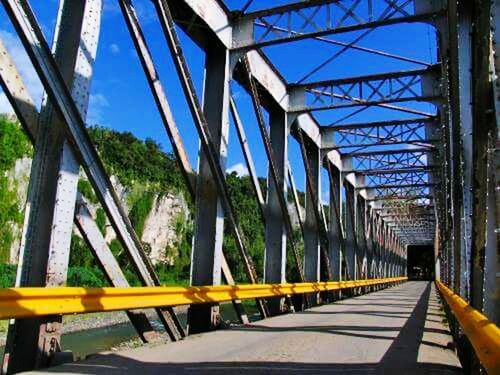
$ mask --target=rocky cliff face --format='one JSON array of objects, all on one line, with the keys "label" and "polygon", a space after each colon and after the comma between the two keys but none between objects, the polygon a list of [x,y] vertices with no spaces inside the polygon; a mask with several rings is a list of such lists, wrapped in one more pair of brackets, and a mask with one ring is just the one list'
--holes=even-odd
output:
[{"label": "rocky cliff face", "polygon": [[[7,174],[9,185],[15,188],[17,193],[18,202],[22,202],[22,210],[24,210],[27,195],[29,180],[32,159],[27,157],[16,160],[14,167]],[[10,256],[10,263],[14,264],[17,263],[21,236],[22,232],[22,226],[15,223],[12,226],[13,241],[11,245]]]},{"label": "rocky cliff face", "polygon": [[[188,219],[189,213],[187,204],[182,194],[167,193],[162,195],[155,195],[153,198],[153,206],[146,218],[141,239],[150,253],[150,257],[153,264],[160,262],[165,262],[173,266],[175,258],[165,250],[174,246],[177,240],[176,224],[179,220],[184,221]],[[23,158],[17,160],[13,169],[8,172],[9,184],[15,188],[18,196],[19,202],[23,202],[23,210],[27,195],[31,165],[31,158]],[[116,176],[111,176],[111,181],[119,198],[124,206],[125,210],[129,213],[130,209],[128,202],[130,193],[133,189],[122,185]],[[11,246],[10,257],[10,262],[14,264],[17,263],[22,229],[21,225],[14,224],[12,227],[12,232],[15,238]],[[106,222],[105,239],[109,243],[117,237],[109,221]],[[99,205],[90,203],[90,211],[96,218]],[[75,227],[75,235],[79,234]]]},{"label": "rocky cliff face", "polygon": [[182,194],[175,195],[170,193],[163,196],[155,196],[153,206],[146,220],[142,236],[142,241],[148,244],[150,248],[150,257],[153,263],[161,262],[165,262],[170,265],[174,265],[175,261],[174,255],[165,251],[166,249],[174,246],[178,238],[176,224],[178,220],[185,222],[188,218],[188,208],[185,200]]}]

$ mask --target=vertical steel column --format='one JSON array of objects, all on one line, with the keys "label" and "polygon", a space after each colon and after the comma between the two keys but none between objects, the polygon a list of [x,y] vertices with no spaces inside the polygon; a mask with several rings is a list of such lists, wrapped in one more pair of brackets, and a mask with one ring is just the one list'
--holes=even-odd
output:
[{"label": "vertical steel column", "polygon": [[[63,286],[66,282],[71,237],[79,171],[80,167],[66,139],[61,120],[49,99],[45,95],[37,128],[36,145],[29,187],[22,241],[20,250],[16,286]],[[72,96],[82,117],[86,116],[93,67],[99,34],[101,9],[101,0],[93,0],[85,2],[60,1],[53,46],[53,54],[67,87],[72,88]],[[17,372],[47,366],[54,354],[60,351],[61,316],[50,316],[42,319],[21,319],[15,321],[10,325],[3,366],[8,372]]]},{"label": "vertical steel column", "polygon": [[[268,109],[270,121],[270,138],[278,180],[283,185],[277,187],[270,171],[268,172],[267,187],[267,204],[265,210],[266,221],[265,222],[265,252],[264,279],[266,283],[282,283],[286,281],[286,258],[287,238],[285,225],[279,200],[278,194],[284,194],[286,197],[287,187],[286,181],[287,173],[288,138],[289,130],[289,126],[286,112],[279,107]],[[273,316],[283,311],[283,297],[268,299],[268,307],[269,311]]]},{"label": "vertical steel column", "polygon": [[355,227],[356,241],[358,245],[357,248],[358,249],[357,256],[358,258],[357,263],[360,264],[360,275],[362,279],[367,278],[367,270],[368,266],[367,261],[367,246],[365,227],[365,200],[360,196],[359,192],[355,192]]},{"label": "vertical steel column", "polygon": [[374,278],[374,271],[373,267],[374,259],[374,238],[373,236],[374,232],[373,211],[370,206],[368,202],[365,201],[364,207],[365,225],[366,246],[367,262],[367,278]]},{"label": "vertical steel column", "polygon": [[379,216],[379,240],[380,262],[380,277],[382,278],[386,277],[386,260],[385,235],[385,230],[384,221]]},{"label": "vertical steel column", "polygon": [[[224,229],[224,212],[218,194],[218,190],[211,171],[206,154],[200,147],[197,183],[196,198],[195,232],[191,260],[191,285],[195,286],[206,285],[219,285],[221,281],[223,233]],[[211,136],[219,155],[221,168],[225,170],[227,151],[229,124],[229,83],[230,75],[229,52],[214,40],[211,48],[207,48],[205,66],[205,72],[203,94],[203,109]],[[189,307],[188,320],[189,334],[202,332],[216,328],[220,322],[219,309],[218,305],[193,305]]]},{"label": "vertical steel column", "polygon": [[455,291],[468,301],[469,297],[469,265],[471,242],[472,193],[472,98],[471,77],[472,63],[472,43],[471,39],[472,27],[472,2],[452,0],[448,2],[448,26],[450,69],[450,98],[453,127],[459,138],[461,147],[460,158],[461,183],[460,183],[462,195],[461,200],[460,242],[461,252],[455,252],[456,259],[455,264]]},{"label": "vertical steel column", "polygon": [[500,289],[500,257],[498,243],[498,229],[500,222],[500,192],[498,188],[500,180],[500,150],[496,144],[497,140],[495,135],[490,138],[489,147],[487,170],[488,175],[487,180],[487,204],[486,208],[487,214],[485,248],[485,259],[484,272],[485,276],[484,285],[484,313],[491,320],[497,324],[500,322],[500,299],[499,295]]},{"label": "vertical steel column", "polygon": [[490,74],[496,77],[496,83],[493,87],[496,118],[495,124],[497,132],[492,131],[490,135],[488,148],[487,187],[487,212],[486,242],[485,255],[485,293],[484,314],[499,326],[500,323],[500,255],[498,249],[500,221],[500,175],[500,146],[498,138],[498,124],[500,117],[500,51],[499,47],[500,43],[500,3],[498,0],[491,5],[491,17],[494,27],[490,28],[493,34],[493,55],[490,60]]},{"label": "vertical steel column", "polygon": [[345,197],[345,213],[344,217],[345,221],[345,247],[344,251],[346,259],[348,275],[349,280],[356,280],[358,275],[356,269],[356,250],[357,248],[355,236],[355,220],[354,216],[355,196],[354,186],[345,178],[343,182]]},{"label": "vertical steel column", "polygon": [[328,248],[332,272],[333,281],[339,281],[342,279],[341,274],[341,259],[343,240],[343,236],[341,222],[341,173],[338,168],[327,161],[328,165],[328,170],[330,182],[329,211],[330,209],[329,242],[329,250]]},{"label": "vertical steel column", "polygon": [[[312,191],[307,183],[305,204],[306,208],[304,246],[304,268],[305,280],[309,282],[315,282],[320,280],[320,248],[319,225],[317,221],[315,210],[320,210],[321,184],[320,175],[321,161],[321,151],[313,142],[306,141],[305,145],[309,163],[309,166],[313,181]],[[315,306],[319,301],[319,294],[312,294],[307,296],[308,306]],[[318,208],[314,206],[315,201],[314,197],[317,197]]]},{"label": "vertical steel column", "polygon": [[485,277],[496,277],[496,271],[490,275],[485,275],[485,268],[488,231],[488,209],[494,209],[488,203],[488,163],[489,139],[495,139],[498,131],[498,121],[496,117],[493,81],[494,68],[491,33],[494,28],[492,20],[498,22],[498,18],[492,17],[495,5],[493,1],[475,1],[473,8],[473,18],[472,22],[474,25],[472,37],[473,51],[472,87],[473,109],[473,129],[472,133],[473,149],[472,169],[474,185],[473,184],[472,231],[471,270],[471,295],[470,302],[473,307],[481,311],[485,306],[485,297],[483,293],[485,286]]},{"label": "vertical steel column", "polygon": [[[19,73],[12,62],[8,53],[2,46],[0,41],[0,70],[8,69],[4,89],[24,128],[29,135],[34,145],[37,137],[38,121],[39,115],[28,90],[20,78]],[[82,198],[76,200],[79,207],[76,209],[74,222],[79,228],[82,235],[87,242],[88,246],[92,250],[109,281],[111,285],[125,287],[129,286],[116,260],[105,242],[103,237],[92,218]],[[143,341],[149,341],[157,338],[156,333],[149,322],[144,312],[127,311],[127,314],[138,334]]]}]

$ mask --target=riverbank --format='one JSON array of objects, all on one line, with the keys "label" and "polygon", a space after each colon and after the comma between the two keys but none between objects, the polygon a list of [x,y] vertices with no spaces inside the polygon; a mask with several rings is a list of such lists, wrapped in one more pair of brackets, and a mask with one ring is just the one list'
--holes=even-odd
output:
[{"label": "riverbank", "polygon": [[[106,328],[130,322],[129,321],[125,311],[116,311],[114,312],[98,313],[71,315],[63,316],[62,335],[99,328]],[[8,327],[8,321],[3,319],[0,323],[0,346],[4,346],[6,339]],[[176,312],[181,315],[184,315],[187,311],[187,306],[176,307]],[[154,310],[146,310],[146,314],[150,319],[154,320],[156,317]]]}]

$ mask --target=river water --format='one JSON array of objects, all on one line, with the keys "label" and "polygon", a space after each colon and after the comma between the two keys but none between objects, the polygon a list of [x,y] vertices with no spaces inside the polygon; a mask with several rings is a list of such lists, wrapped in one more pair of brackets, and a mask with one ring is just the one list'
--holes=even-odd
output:
[{"label": "river water", "polygon": [[[128,322],[124,322],[106,327],[88,329],[81,331],[67,333],[62,335],[61,345],[64,350],[72,351],[75,360],[84,358],[89,355],[109,350],[112,348],[137,337],[137,335],[132,325]],[[221,304],[221,311],[222,319],[227,322],[237,322],[237,318],[232,304]],[[258,320],[257,309],[252,305],[246,305],[245,308],[250,320]],[[182,312],[177,314],[181,323],[185,326],[187,318],[186,313]],[[158,320],[152,322],[155,329],[161,330],[161,324]],[[4,347],[0,345],[0,352],[3,357]]]}]

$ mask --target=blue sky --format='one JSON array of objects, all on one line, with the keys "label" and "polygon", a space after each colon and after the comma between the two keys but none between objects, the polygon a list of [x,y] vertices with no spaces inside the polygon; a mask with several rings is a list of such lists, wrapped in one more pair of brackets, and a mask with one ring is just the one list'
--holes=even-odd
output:
[{"label": "blue sky", "polygon": [[[122,131],[129,131],[141,138],[152,138],[160,143],[168,152],[171,148],[160,118],[116,0],[104,0],[104,12],[92,88],[92,93],[87,121],[89,125],[98,124]],[[149,0],[134,1],[166,92],[193,166],[197,165],[198,138],[153,8]],[[433,28],[425,24],[406,24],[380,28],[357,43],[360,45],[423,60],[432,63],[436,62],[436,40]],[[289,82],[297,81],[313,68],[336,52],[341,48],[312,39],[298,42],[263,48],[265,52]],[[351,50],[308,79],[313,80],[336,78],[419,68],[420,66],[369,54]],[[36,102],[40,103],[43,90],[2,7],[0,5],[0,35],[17,64]],[[232,85],[253,154],[259,175],[266,176],[267,163],[249,97],[236,84]],[[202,93],[204,53],[179,30],[183,47],[200,97]],[[58,4],[56,0],[30,0],[32,6],[48,41],[52,40]],[[398,113],[373,107],[346,121],[351,122],[375,121],[403,117]],[[231,126],[227,167],[242,171],[244,162],[233,126]],[[304,189],[304,173],[296,142],[290,138],[289,146],[290,162],[300,189]],[[351,109],[320,112],[317,117],[321,124],[327,124],[351,112]],[[349,42],[356,38],[360,31],[330,36],[337,41]],[[408,103],[408,107],[434,112],[433,106],[425,103]],[[268,6],[269,1],[255,0],[252,6],[253,10]],[[0,96],[0,113],[10,110],[5,98]],[[226,3],[233,9],[246,2],[242,0],[230,0]],[[323,178],[323,191],[328,192],[327,179]],[[274,1],[273,5],[283,4],[288,1]]]}]

